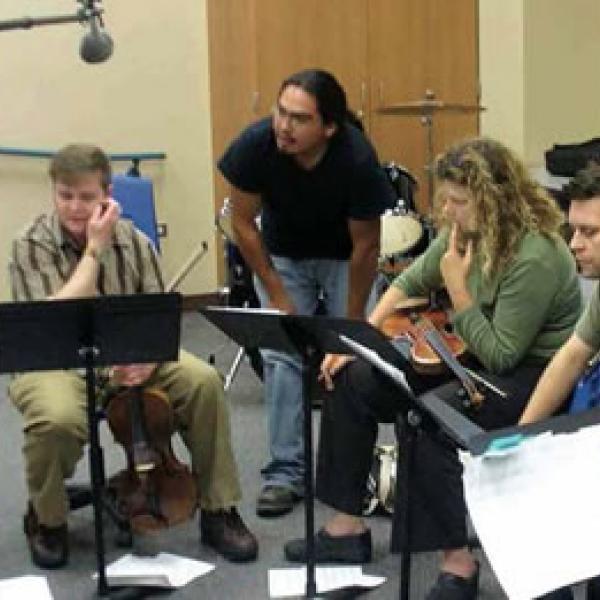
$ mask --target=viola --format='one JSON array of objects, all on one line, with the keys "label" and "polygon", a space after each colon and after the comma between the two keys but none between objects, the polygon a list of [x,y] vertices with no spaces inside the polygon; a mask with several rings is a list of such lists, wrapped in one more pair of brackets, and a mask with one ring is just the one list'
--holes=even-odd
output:
[{"label": "viola", "polygon": [[442,373],[445,368],[449,368],[460,381],[468,396],[468,405],[476,408],[480,406],[483,400],[483,396],[476,386],[471,377],[457,359],[466,353],[466,344],[459,336],[448,330],[449,321],[446,312],[442,310],[427,310],[416,313],[407,314],[400,309],[385,319],[382,325],[382,329],[385,334],[395,338],[404,337],[409,339],[411,343],[411,362],[416,372],[427,375]]},{"label": "viola", "polygon": [[418,312],[412,310],[408,312],[403,308],[397,310],[384,320],[382,327],[383,332],[391,338],[407,338],[411,344],[411,361],[416,372],[423,374],[440,374],[445,370],[446,366],[443,360],[427,340],[426,331],[436,330],[451,354],[456,357],[461,357],[466,351],[466,346],[463,340],[449,329],[449,322],[446,311],[440,310],[422,310]]},{"label": "viola", "polygon": [[[108,422],[114,438],[124,449],[127,459],[127,468],[111,479],[110,485],[116,493],[118,511],[130,522],[131,529],[136,533],[146,533],[166,528],[192,518],[198,505],[198,493],[195,481],[188,467],[177,460],[171,445],[171,438],[175,428],[173,409],[166,394],[157,388],[139,386],[116,388],[109,385],[105,390]],[[173,291],[193,267],[207,252],[207,244],[203,241],[174,277],[167,287],[167,291]]]},{"label": "viola", "polygon": [[108,423],[115,439],[124,449],[127,459],[127,468],[111,478],[111,487],[116,493],[118,511],[128,520],[134,533],[147,533],[175,525],[193,517],[197,506],[198,495],[195,481],[188,467],[176,458],[171,445],[171,437],[174,430],[174,417],[172,407],[166,394],[158,388],[136,386],[122,389],[112,395],[107,406]]}]

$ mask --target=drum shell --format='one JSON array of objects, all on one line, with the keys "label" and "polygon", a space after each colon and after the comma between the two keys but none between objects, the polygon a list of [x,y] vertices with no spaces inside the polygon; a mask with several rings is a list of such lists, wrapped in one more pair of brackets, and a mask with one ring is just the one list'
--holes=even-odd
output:
[{"label": "drum shell", "polygon": [[416,211],[414,195],[418,187],[416,179],[413,176],[406,168],[393,162],[383,163],[382,167],[396,194],[396,200],[394,209],[404,214],[410,212]]},{"label": "drum shell", "polygon": [[395,276],[415,258],[426,250],[428,243],[426,232],[422,219],[414,213],[400,214],[393,212],[388,212],[381,217],[381,239],[379,265],[379,270],[386,275]]}]

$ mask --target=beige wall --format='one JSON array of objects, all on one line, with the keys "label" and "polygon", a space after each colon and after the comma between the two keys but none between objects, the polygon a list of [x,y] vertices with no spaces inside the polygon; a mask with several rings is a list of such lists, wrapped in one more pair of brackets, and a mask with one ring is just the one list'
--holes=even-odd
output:
[{"label": "beige wall", "polygon": [[[190,275],[182,287],[187,294],[214,290],[216,278],[214,247],[206,21],[204,0],[104,0],[107,27],[113,38],[116,49],[110,61],[96,65],[87,65],[79,59],[78,48],[84,29],[78,24],[39,27],[34,29],[0,32],[0,104],[2,111],[0,122],[0,146],[45,149],[55,149],[71,141],[94,141],[110,152],[163,151],[168,155],[166,161],[142,163],[142,173],[153,178],[158,219],[168,224],[168,237],[163,240],[163,262],[167,278],[175,272],[201,240],[209,241],[210,253]],[[5,271],[9,243],[15,231],[34,215],[48,208],[50,198],[46,175],[47,160],[0,157],[0,263],[3,272],[0,298],[8,298]],[[74,0],[4,0],[0,5],[0,20],[74,13],[78,5]],[[115,171],[124,171],[127,163],[115,163]]]},{"label": "beige wall", "polygon": [[480,129],[482,134],[501,139],[521,155],[524,149],[524,133],[523,44],[523,0],[479,0],[479,13],[480,29],[479,34],[481,101],[486,110],[481,114]]},{"label": "beige wall", "polygon": [[592,0],[480,0],[480,68],[482,88],[482,102],[488,109],[482,116],[481,133],[501,139],[521,154],[529,165],[538,166],[544,163],[543,152],[555,143],[578,142],[600,134],[600,78],[598,74],[598,62],[600,58],[600,1]]},{"label": "beige wall", "polygon": [[543,151],[555,143],[578,142],[600,135],[600,2],[596,0],[525,0],[525,109],[524,116],[526,145],[525,156],[529,162],[534,163],[543,160]]}]

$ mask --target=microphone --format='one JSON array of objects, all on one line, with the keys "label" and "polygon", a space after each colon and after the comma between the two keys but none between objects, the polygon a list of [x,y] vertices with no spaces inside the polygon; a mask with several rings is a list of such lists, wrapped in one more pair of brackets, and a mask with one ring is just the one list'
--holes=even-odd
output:
[{"label": "microphone", "polygon": [[84,36],[81,42],[80,49],[80,55],[83,60],[88,63],[99,63],[105,61],[112,55],[113,47],[113,41],[109,34],[103,29],[100,17],[102,10],[94,7],[96,0],[77,0],[88,5],[83,10],[83,19],[89,21],[90,30]]}]

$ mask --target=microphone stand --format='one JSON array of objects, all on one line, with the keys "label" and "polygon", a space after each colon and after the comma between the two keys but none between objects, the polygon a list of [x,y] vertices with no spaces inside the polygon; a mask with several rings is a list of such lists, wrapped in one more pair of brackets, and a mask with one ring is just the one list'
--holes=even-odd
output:
[{"label": "microphone stand", "polygon": [[0,31],[5,31],[17,29],[30,29],[37,26],[58,24],[78,22],[82,24],[94,17],[101,17],[104,9],[98,8],[80,8],[76,14],[40,17],[26,17],[4,21],[0,21]]}]

